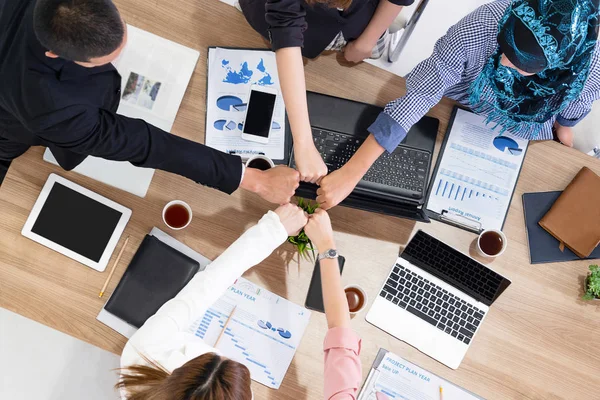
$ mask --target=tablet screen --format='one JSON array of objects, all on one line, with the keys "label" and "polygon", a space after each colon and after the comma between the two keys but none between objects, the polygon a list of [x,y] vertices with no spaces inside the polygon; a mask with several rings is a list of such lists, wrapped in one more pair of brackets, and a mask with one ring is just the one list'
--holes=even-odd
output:
[{"label": "tablet screen", "polygon": [[121,217],[122,213],[65,186],[57,182],[53,186],[32,228],[32,232],[83,256],[98,263]]}]

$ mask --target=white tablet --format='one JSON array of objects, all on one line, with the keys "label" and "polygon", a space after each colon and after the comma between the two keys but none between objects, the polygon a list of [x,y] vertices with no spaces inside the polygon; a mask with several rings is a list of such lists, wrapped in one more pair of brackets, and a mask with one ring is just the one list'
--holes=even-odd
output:
[{"label": "white tablet", "polygon": [[104,271],[131,215],[131,210],[85,188],[54,174],[50,174],[22,230],[23,235],[39,243],[98,271]]}]

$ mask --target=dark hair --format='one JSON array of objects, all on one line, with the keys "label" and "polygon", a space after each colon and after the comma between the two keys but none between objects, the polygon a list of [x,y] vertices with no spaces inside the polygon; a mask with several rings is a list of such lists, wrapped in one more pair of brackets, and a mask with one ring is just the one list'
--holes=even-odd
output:
[{"label": "dark hair", "polygon": [[44,47],[61,57],[73,61],[86,62],[93,58],[106,56],[112,53],[122,44],[125,32],[123,21],[116,7],[111,0],[38,0],[34,12],[34,29],[37,37]]},{"label": "dark hair", "polygon": [[122,371],[120,380],[115,387],[127,391],[126,400],[165,400],[169,399],[188,400],[252,400],[250,372],[246,366],[237,362],[213,353],[207,353],[193,359],[170,373],[157,363],[142,356],[150,365],[149,366],[137,365],[126,368]]}]

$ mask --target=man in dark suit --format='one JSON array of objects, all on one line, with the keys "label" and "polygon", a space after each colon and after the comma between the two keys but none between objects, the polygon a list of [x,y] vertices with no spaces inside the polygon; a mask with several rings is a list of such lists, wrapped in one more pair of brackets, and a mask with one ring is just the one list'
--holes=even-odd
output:
[{"label": "man in dark suit", "polygon": [[126,117],[116,114],[121,95],[121,77],[111,63],[121,52],[127,42],[127,28],[114,4],[109,0],[1,0],[0,5],[0,155],[0,160],[9,161],[23,154],[31,146],[48,146],[63,169],[72,170],[89,155],[120,161],[128,161],[137,166],[160,169],[187,177],[199,183],[231,194],[239,187],[255,192],[267,200],[276,203],[287,203],[298,185],[299,177],[297,171],[286,167],[279,167],[264,171],[243,167],[240,157],[229,155],[168,133],[141,120]]}]

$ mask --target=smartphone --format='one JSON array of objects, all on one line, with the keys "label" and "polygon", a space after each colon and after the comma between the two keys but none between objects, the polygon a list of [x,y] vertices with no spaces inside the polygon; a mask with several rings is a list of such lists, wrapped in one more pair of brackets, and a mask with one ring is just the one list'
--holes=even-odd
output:
[{"label": "smartphone", "polygon": [[[322,287],[321,278],[320,263],[321,262],[317,261],[314,268],[313,273],[310,284],[305,303],[305,307],[312,310],[321,312],[325,312],[324,308],[324,304],[322,294]],[[338,256],[338,260],[340,273],[341,276],[344,266],[345,262],[345,258],[341,256]]]},{"label": "smartphone", "polygon": [[252,85],[249,94],[241,138],[245,140],[266,144],[268,141],[271,129],[275,106],[278,94],[276,89],[265,87],[258,85]]}]

